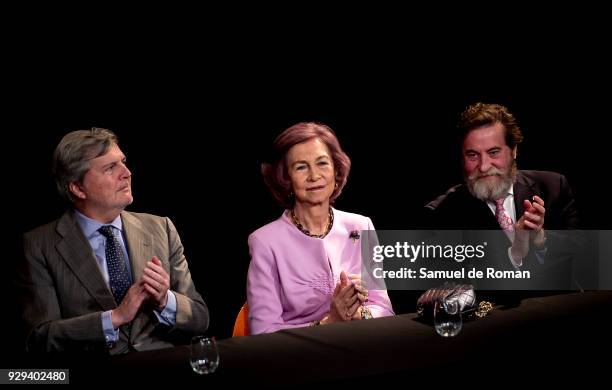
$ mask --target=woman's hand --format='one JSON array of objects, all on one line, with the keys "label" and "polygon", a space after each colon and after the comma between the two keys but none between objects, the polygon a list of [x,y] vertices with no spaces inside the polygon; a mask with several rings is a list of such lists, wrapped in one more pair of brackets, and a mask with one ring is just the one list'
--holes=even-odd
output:
[{"label": "woman's hand", "polygon": [[355,287],[358,293],[358,298],[362,306],[364,304],[368,301],[368,291],[365,286],[365,285],[362,281],[360,275],[355,274],[351,274],[350,273],[349,278],[351,282]]},{"label": "woman's hand", "polygon": [[340,277],[340,282],[336,285],[330,306],[330,313],[320,322],[323,324],[351,320],[360,307],[359,293],[344,271],[342,271]]}]

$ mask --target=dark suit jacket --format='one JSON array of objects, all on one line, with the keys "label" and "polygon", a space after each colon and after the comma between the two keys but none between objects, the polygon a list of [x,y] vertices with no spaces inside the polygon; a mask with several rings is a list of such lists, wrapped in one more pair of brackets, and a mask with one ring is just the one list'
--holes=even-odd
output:
[{"label": "dark suit jacket", "polygon": [[147,263],[154,255],[159,258],[170,278],[170,287],[177,299],[176,325],[170,328],[159,323],[151,309],[145,309],[128,325],[121,327],[119,341],[109,350],[106,345],[101,322],[101,313],[117,306],[97,264],[92,248],[80,229],[73,212],[68,211],[56,221],[38,228],[24,235],[24,261],[20,264],[17,281],[23,310],[27,349],[49,351],[107,351],[112,354],[122,353],[130,350],[141,350],[170,347],[187,339],[190,335],[201,334],[207,329],[209,320],[207,307],[193,284],[177,231],[169,219],[147,214],[125,212],[121,213],[134,281],[139,280]]},{"label": "dark suit jacket", "polygon": [[[496,290],[501,289],[527,289],[532,290],[569,289],[572,282],[569,251],[574,251],[575,247],[569,248],[567,236],[551,231],[556,230],[577,229],[579,224],[575,201],[565,176],[552,172],[525,170],[517,172],[517,178],[514,184],[514,195],[516,218],[520,218],[524,212],[523,203],[525,199],[531,200],[535,194],[544,200],[546,210],[544,226],[547,232],[547,245],[549,249],[545,256],[545,265],[538,264],[533,248],[523,262],[523,270],[532,271],[532,280],[526,281],[499,279],[493,281],[482,279],[477,287]],[[490,264],[497,270],[513,270],[506,250],[511,244],[507,236],[502,232],[494,215],[486,203],[471,195],[465,185],[461,184],[453,187],[444,194],[425,206],[430,212],[429,225],[430,229],[444,229],[482,231],[484,230],[495,231],[487,234],[489,247],[487,253],[486,263],[482,263],[483,267]],[[480,234],[473,232],[469,234]]]},{"label": "dark suit jacket", "polygon": [[[514,193],[515,207],[517,218],[523,215],[523,201],[536,195],[544,199],[546,211],[544,229],[552,230],[577,229],[579,223],[574,198],[566,178],[562,175],[553,172],[526,170],[522,170],[517,172],[517,178],[514,184]],[[426,208],[432,211],[430,218],[430,226],[435,229],[456,229],[493,230],[500,229],[497,220],[486,203],[472,196],[463,183],[453,187],[433,201],[427,204]]]}]

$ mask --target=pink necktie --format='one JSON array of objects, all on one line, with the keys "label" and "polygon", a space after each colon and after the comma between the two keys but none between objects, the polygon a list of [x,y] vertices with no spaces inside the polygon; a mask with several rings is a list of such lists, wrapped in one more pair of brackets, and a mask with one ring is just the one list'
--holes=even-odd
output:
[{"label": "pink necktie", "polygon": [[503,206],[504,198],[500,198],[495,201],[496,205],[495,216],[502,230],[507,233],[514,233],[514,226],[512,218],[508,214]]}]

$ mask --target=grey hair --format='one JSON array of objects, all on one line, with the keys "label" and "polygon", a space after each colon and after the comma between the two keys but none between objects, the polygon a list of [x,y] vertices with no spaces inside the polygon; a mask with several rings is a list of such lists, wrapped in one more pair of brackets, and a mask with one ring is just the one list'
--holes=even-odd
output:
[{"label": "grey hair", "polygon": [[90,160],[105,154],[113,144],[118,144],[118,138],[111,130],[93,127],[89,130],[79,130],[73,131],[65,135],[57,146],[53,155],[53,160],[52,167],[57,189],[60,195],[69,202],[73,203],[75,199],[69,187],[72,182],[81,182],[90,167]]}]

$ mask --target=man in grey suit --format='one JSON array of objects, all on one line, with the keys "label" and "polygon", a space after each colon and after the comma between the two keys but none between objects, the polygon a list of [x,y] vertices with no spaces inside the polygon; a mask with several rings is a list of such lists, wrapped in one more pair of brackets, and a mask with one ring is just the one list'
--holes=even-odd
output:
[{"label": "man in grey suit", "polygon": [[42,351],[104,351],[112,354],[168,347],[184,342],[192,335],[201,334],[207,329],[209,320],[207,307],[194,285],[177,231],[168,218],[124,211],[125,207],[132,203],[131,174],[116,137],[110,130],[94,128],[70,132],[61,141],[54,152],[53,167],[59,193],[74,206],[57,220],[24,235],[24,260],[19,268],[18,277],[26,336],[26,349]]}]

